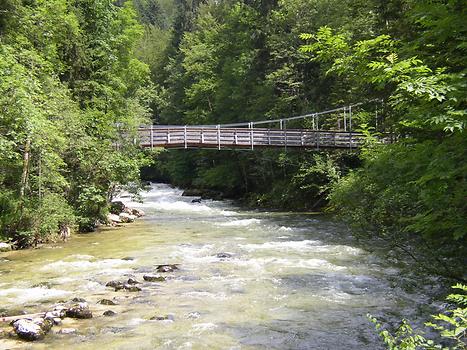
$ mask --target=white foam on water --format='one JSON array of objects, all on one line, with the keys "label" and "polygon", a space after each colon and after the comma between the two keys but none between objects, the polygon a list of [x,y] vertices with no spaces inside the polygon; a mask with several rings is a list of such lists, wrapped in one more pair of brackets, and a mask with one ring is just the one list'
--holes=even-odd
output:
[{"label": "white foam on water", "polygon": [[35,287],[31,288],[9,288],[0,290],[0,298],[4,298],[8,303],[21,304],[38,301],[46,299],[62,297],[73,293],[68,291],[57,289],[51,288],[51,289],[39,287]]},{"label": "white foam on water", "polygon": [[230,210],[223,210],[223,208],[219,208],[217,203],[215,204],[211,201],[205,201],[201,203],[191,203],[191,197],[182,197],[183,191],[164,184],[152,184],[151,190],[141,193],[141,196],[144,202],[135,202],[129,197],[118,197],[114,199],[121,201],[128,206],[138,208],[147,208],[162,212],[179,213],[189,213],[207,215],[217,215],[226,216],[239,215],[235,212]]},{"label": "white foam on water", "polygon": [[275,241],[267,242],[259,244],[249,244],[239,245],[239,247],[246,250],[250,252],[260,250],[280,250],[278,251],[291,250],[301,251],[306,250],[313,250],[315,246],[321,242],[313,240],[304,240],[302,241]]},{"label": "white foam on water", "polygon": [[127,324],[129,326],[136,326],[141,324],[147,321],[147,320],[140,318],[132,318],[132,320],[131,318]]},{"label": "white foam on water", "polygon": [[213,323],[197,323],[199,324],[194,324],[192,327],[195,332],[203,332],[215,329],[219,327],[215,324]]},{"label": "white foam on water", "polygon": [[254,225],[257,225],[261,223],[261,221],[262,220],[253,218],[251,219],[242,219],[234,220],[222,223],[218,223],[217,225],[219,226],[228,227],[246,227]]},{"label": "white foam on water", "polygon": [[205,291],[191,291],[193,292],[188,292],[181,294],[184,296],[193,298],[198,299],[203,299],[208,298],[218,300],[226,300],[232,298],[225,293],[213,293]]},{"label": "white foam on water", "polygon": [[90,255],[78,254],[73,255],[69,256],[69,259],[86,260],[90,260],[94,258],[94,256]]},{"label": "white foam on water", "polygon": [[92,261],[82,259],[84,260],[67,261],[63,260],[59,260],[55,262],[47,264],[40,268],[40,271],[49,272],[58,272],[87,271],[91,270],[96,271],[100,273],[109,273],[114,271],[113,267],[114,268],[126,265],[129,265],[133,262],[119,259],[105,259]]},{"label": "white foam on water", "polygon": [[236,264],[241,266],[248,267],[255,270],[264,271],[269,267],[273,266],[274,269],[287,268],[302,268],[320,270],[333,271],[337,271],[346,270],[347,268],[343,266],[339,266],[331,263],[326,260],[322,259],[317,259],[313,258],[309,259],[299,259],[273,258],[254,258],[247,260],[242,260],[232,261]]}]

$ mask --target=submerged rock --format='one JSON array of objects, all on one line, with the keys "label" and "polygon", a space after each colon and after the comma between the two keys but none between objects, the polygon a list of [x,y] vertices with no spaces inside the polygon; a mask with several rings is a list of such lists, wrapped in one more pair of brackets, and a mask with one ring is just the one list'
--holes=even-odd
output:
[{"label": "submerged rock", "polygon": [[135,284],[139,284],[140,282],[139,283],[136,279],[132,278],[129,278],[127,282],[127,284],[133,285]]},{"label": "submerged rock", "polygon": [[174,316],[170,314],[169,315],[161,316],[154,316],[149,319],[151,320],[155,320],[160,321],[167,320],[174,321]]},{"label": "submerged rock", "polygon": [[76,297],[71,300],[73,302],[80,303],[84,303],[87,301],[83,298],[79,297]]},{"label": "submerged rock", "polygon": [[198,319],[202,316],[201,315],[199,312],[195,311],[193,312],[191,312],[186,315],[186,318],[191,319]]},{"label": "submerged rock", "polygon": [[233,255],[229,253],[223,252],[221,252],[216,254],[216,257],[222,259],[232,258]]},{"label": "submerged rock", "polygon": [[138,292],[142,290],[141,288],[136,286],[137,285],[131,285],[126,283],[122,283],[122,284],[115,287],[115,291],[123,290],[131,292]]},{"label": "submerged rock", "polygon": [[41,340],[49,332],[53,325],[53,322],[48,319],[38,318],[36,319],[20,319],[13,322],[13,327],[14,331],[18,336],[20,338],[29,341]]},{"label": "submerged rock", "polygon": [[63,328],[61,329],[56,333],[61,334],[72,334],[77,333],[77,330],[74,328]]},{"label": "submerged rock", "polygon": [[111,316],[115,316],[117,313],[111,310],[106,310],[103,314],[103,315],[108,317]]},{"label": "submerged rock", "polygon": [[178,266],[175,264],[168,264],[164,265],[158,265],[156,268],[157,272],[165,272],[163,273],[169,272],[173,272],[177,270],[178,270]]},{"label": "submerged rock", "polygon": [[162,282],[166,280],[167,279],[163,276],[157,275],[143,275],[143,279],[146,281],[151,282]]},{"label": "submerged rock", "polygon": [[66,316],[67,317],[80,319],[84,319],[93,318],[92,313],[87,303],[79,303],[74,305],[67,309],[65,314]]},{"label": "submerged rock", "polygon": [[128,261],[132,261],[136,259],[133,257],[125,257],[120,260]]},{"label": "submerged rock", "polygon": [[104,305],[118,305],[117,303],[111,300],[107,299],[103,299],[101,300],[97,303]]},{"label": "submerged rock", "polygon": [[123,286],[124,283],[122,281],[112,280],[113,281],[109,281],[106,285],[108,287],[116,288],[122,286]]}]

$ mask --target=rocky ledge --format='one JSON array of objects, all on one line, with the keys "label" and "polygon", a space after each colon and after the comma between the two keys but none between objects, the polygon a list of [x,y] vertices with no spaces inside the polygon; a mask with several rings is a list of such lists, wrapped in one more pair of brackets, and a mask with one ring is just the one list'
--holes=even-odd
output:
[{"label": "rocky ledge", "polygon": [[116,226],[122,223],[130,223],[135,221],[136,219],[145,215],[144,211],[140,209],[135,208],[131,208],[127,206],[121,201],[115,201],[111,203],[110,213],[107,216],[107,223],[111,226]]}]

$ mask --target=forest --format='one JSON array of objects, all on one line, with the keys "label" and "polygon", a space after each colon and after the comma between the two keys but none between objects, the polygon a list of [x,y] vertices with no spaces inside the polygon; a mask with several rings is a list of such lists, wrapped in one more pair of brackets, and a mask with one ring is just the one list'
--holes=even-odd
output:
[{"label": "forest", "polygon": [[[467,8],[462,0],[123,0],[0,0],[0,238],[21,248],[56,239],[62,229],[69,226],[76,232],[90,232],[105,220],[112,197],[121,187],[136,193],[143,179],[165,181],[182,188],[215,191],[251,207],[298,211],[324,211],[347,221],[358,237],[375,239],[412,257],[419,267],[465,284],[467,221],[467,122],[466,65]],[[274,119],[334,108],[354,103],[363,103],[354,113],[354,130],[366,134],[364,145],[359,151],[268,149],[251,152],[202,150],[142,151],[134,142],[138,126],[153,123],[179,125],[216,124]],[[391,144],[378,143],[378,135],[390,134],[397,140]],[[309,127],[309,119],[290,127]],[[329,124],[340,117],[330,115]]]}]

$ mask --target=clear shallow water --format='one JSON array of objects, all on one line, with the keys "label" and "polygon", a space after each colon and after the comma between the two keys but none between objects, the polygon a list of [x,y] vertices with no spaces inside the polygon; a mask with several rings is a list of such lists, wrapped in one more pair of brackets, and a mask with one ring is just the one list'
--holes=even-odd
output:
[{"label": "clear shallow water", "polygon": [[[65,319],[62,327],[76,327],[79,333],[72,335],[49,334],[44,341],[32,344],[0,338],[0,348],[23,349],[190,349],[379,349],[380,345],[365,315],[371,313],[397,319],[403,317],[415,318],[418,312],[417,305],[430,303],[430,281],[406,278],[404,283],[416,286],[413,293],[401,288],[401,272],[395,262],[389,263],[377,255],[357,247],[344,227],[322,216],[245,211],[227,202],[213,202],[191,203],[191,197],[181,197],[181,191],[158,183],[148,193],[143,193],[144,203],[129,203],[146,211],[145,218],[123,228],[107,228],[93,234],[74,236],[70,242],[36,250],[0,253],[0,308],[8,310],[25,310],[29,313],[43,311],[59,301],[79,297],[87,300],[94,314],[94,319],[77,321]],[[141,293],[115,292],[104,284],[113,279],[126,279],[131,276],[142,282],[144,273],[154,273],[157,264],[180,264],[180,271],[167,274],[169,280],[158,283],[141,283]],[[104,297],[119,302],[118,306],[106,306],[96,303]],[[114,310],[118,314],[113,317],[102,317],[104,310]],[[220,259],[215,255],[221,252],[231,253],[232,258]],[[150,317],[170,315],[171,320],[157,321]],[[123,260],[130,256],[135,260]]]}]

